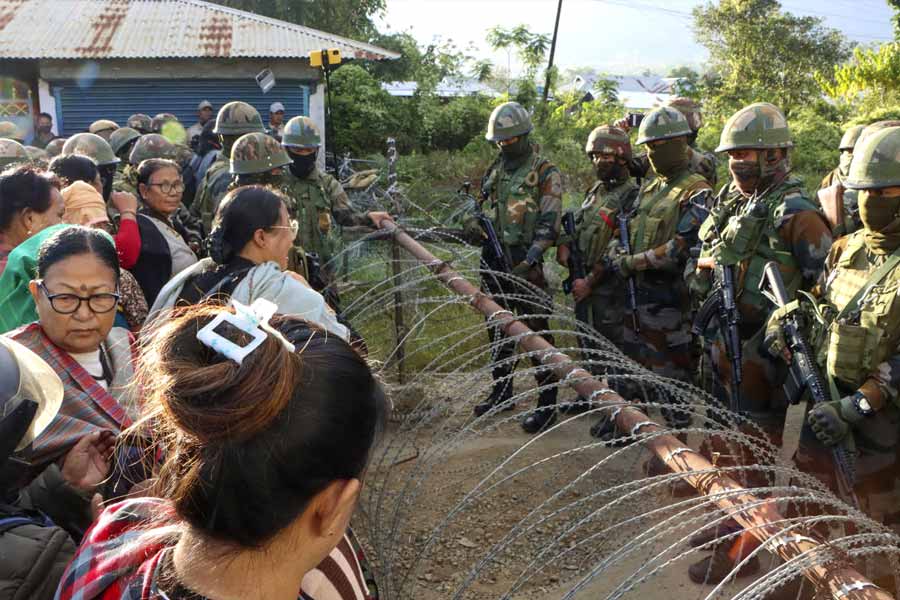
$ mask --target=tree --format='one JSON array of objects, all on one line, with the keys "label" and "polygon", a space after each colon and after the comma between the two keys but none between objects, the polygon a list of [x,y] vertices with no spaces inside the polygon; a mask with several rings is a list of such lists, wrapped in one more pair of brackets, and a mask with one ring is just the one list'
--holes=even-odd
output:
[{"label": "tree", "polygon": [[856,48],[850,61],[844,64],[836,65],[829,77],[819,75],[819,81],[826,94],[833,98],[859,104],[862,111],[870,111],[886,105],[900,103],[900,44],[893,42],[884,44],[876,49],[866,49]]},{"label": "tree", "polygon": [[887,0],[887,4],[894,10],[894,17],[893,15],[892,20],[894,31],[894,38],[900,38],[900,0]]},{"label": "tree", "polygon": [[533,107],[537,99],[537,87],[535,81],[550,44],[550,35],[533,33],[524,25],[519,25],[508,30],[498,26],[488,30],[487,41],[495,50],[506,50],[509,56],[514,52],[522,63],[523,67],[521,74],[515,81],[514,87],[511,79],[507,79],[507,93],[511,95],[515,87],[514,100],[528,107]]},{"label": "tree", "polygon": [[218,4],[243,10],[359,40],[367,41],[377,34],[373,18],[385,11],[387,0],[212,0]]},{"label": "tree", "polygon": [[826,65],[834,65],[846,60],[852,47],[840,32],[822,25],[822,18],[796,16],[782,11],[778,0],[722,0],[717,4],[709,3],[693,10],[695,37],[709,50],[711,70],[719,77],[718,89],[709,91],[713,97],[707,99],[707,106],[723,114],[729,113],[746,104],[757,101],[770,101],[788,113],[821,94],[815,73]]}]

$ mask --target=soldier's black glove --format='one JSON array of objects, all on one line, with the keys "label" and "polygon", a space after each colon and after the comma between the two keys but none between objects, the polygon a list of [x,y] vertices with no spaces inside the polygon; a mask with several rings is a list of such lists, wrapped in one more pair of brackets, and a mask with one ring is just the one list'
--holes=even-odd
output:
[{"label": "soldier's black glove", "polygon": [[808,421],[817,438],[827,446],[833,446],[842,442],[850,433],[852,425],[865,417],[855,409],[853,396],[846,396],[838,400],[822,403],[812,408],[807,416]]}]

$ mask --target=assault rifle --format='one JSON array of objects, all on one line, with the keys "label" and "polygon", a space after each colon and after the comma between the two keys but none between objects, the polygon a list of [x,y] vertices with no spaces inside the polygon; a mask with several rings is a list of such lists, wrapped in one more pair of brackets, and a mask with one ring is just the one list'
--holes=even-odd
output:
[{"label": "assault rifle", "polygon": [[475,216],[486,237],[483,243],[483,249],[486,249],[488,255],[485,261],[486,265],[489,269],[506,273],[510,273],[512,270],[509,260],[505,252],[491,220],[484,213],[481,206],[488,199],[489,193],[483,190],[482,193],[482,203],[476,203],[475,210]]},{"label": "assault rifle", "polygon": [[742,413],[742,404],[740,390],[742,379],[742,349],[739,331],[740,316],[736,301],[736,295],[734,277],[734,267],[716,262],[714,269],[715,277],[715,287],[710,295],[698,310],[692,326],[692,334],[701,337],[715,317],[725,346],[726,354],[732,366],[731,385],[731,409],[738,413]]},{"label": "assault rifle", "polygon": [[[786,397],[791,404],[798,404],[807,390],[814,406],[831,400],[829,388],[816,367],[812,352],[802,333],[802,325],[798,316],[790,313],[781,320],[781,329],[791,355],[789,374],[784,386]],[[859,503],[853,491],[853,484],[855,477],[855,468],[853,456],[846,446],[840,445],[832,448],[832,454],[839,493],[853,502],[854,506],[858,507]],[[759,290],[778,307],[784,307],[790,302],[777,264],[769,261],[764,268],[764,276],[759,285]],[[765,289],[767,282],[770,289]]]},{"label": "assault rifle", "polygon": [[578,279],[584,279],[586,276],[586,268],[583,255],[576,235],[575,218],[574,213],[570,211],[565,213],[562,220],[562,224],[564,231],[571,239],[569,243],[569,254],[568,265],[569,275],[567,279],[563,281],[562,288],[565,294],[572,294],[574,281]]},{"label": "assault rifle", "polygon": [[[626,279],[626,289],[628,305],[632,315],[633,328],[635,333],[640,333],[635,279],[633,274]],[[632,254],[628,230],[628,225],[629,215],[622,211],[617,218],[618,224],[619,242],[621,247],[626,255]]]}]

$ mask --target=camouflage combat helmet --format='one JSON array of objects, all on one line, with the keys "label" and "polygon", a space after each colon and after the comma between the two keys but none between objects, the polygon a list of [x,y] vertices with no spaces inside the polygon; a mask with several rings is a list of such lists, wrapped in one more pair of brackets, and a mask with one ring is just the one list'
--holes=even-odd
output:
[{"label": "camouflage combat helmet", "polygon": [[485,139],[492,142],[498,142],[526,134],[532,131],[533,127],[530,115],[526,109],[517,102],[507,102],[495,108],[490,116]]},{"label": "camouflage combat helmet", "polygon": [[900,120],[885,120],[872,123],[864,127],[859,136],[856,142],[857,146],[861,145],[867,138],[881,130],[891,127],[895,127],[900,126]]},{"label": "camouflage combat helmet", "polygon": [[98,135],[91,133],[79,133],[69,138],[64,145],[61,154],[64,155],[82,155],[90,157],[100,166],[117,164],[121,161],[113,152],[108,142]]},{"label": "camouflage combat helmet", "polygon": [[126,126],[136,130],[143,134],[150,133],[152,132],[152,120],[150,116],[142,113],[138,113],[130,116],[127,121]]},{"label": "camouflage combat helmet", "polygon": [[655,109],[646,115],[641,122],[638,135],[637,144],[644,144],[651,141],[664,140],[684,136],[688,136],[693,133],[685,116],[677,109],[665,106]]},{"label": "camouflage combat helmet", "polygon": [[900,127],[890,127],[881,129],[870,135],[864,140],[857,143],[848,176],[843,183],[847,189],[871,189],[900,186]]},{"label": "camouflage combat helmet", "polygon": [[110,145],[113,151],[117,155],[131,141],[141,137],[141,133],[138,131],[130,127],[123,127],[112,133],[109,140]]},{"label": "camouflage combat helmet", "polygon": [[298,116],[289,120],[285,126],[282,138],[282,145],[286,147],[301,148],[318,148],[321,144],[321,136],[318,127],[311,118],[303,116]]},{"label": "camouflage combat helmet", "polygon": [[159,113],[151,119],[151,128],[154,133],[160,133],[162,129],[165,124],[174,121],[178,121],[178,118],[174,115],[170,113]]},{"label": "camouflage combat helmet", "polygon": [[847,150],[852,151],[854,148],[862,132],[866,127],[863,125],[856,125],[849,128],[843,135],[839,144],[839,150],[842,151]]},{"label": "camouflage combat helmet", "polygon": [[0,124],[0,138],[13,139],[11,140],[19,141],[23,139],[19,129],[15,124],[9,121],[2,121]]},{"label": "camouflage combat helmet", "polygon": [[176,156],[176,146],[160,134],[147,134],[140,137],[129,154],[128,161],[131,165],[135,166],[139,165],[142,161],[154,158],[161,158],[174,160]]},{"label": "camouflage combat helmet", "polygon": [[0,169],[4,169],[11,164],[25,162],[30,162],[29,156],[25,147],[21,144],[14,140],[5,138],[0,138]]},{"label": "camouflage combat helmet", "polygon": [[268,172],[276,168],[283,167],[292,163],[291,159],[284,148],[272,137],[264,133],[255,132],[241,136],[235,143],[232,150],[230,162],[230,173],[237,175],[264,173]]},{"label": "camouflage combat helmet", "polygon": [[249,133],[264,133],[265,129],[258,111],[254,107],[247,103],[239,101],[233,101],[224,105],[218,112],[213,133],[221,135],[231,135],[240,136]]},{"label": "camouflage combat helmet", "polygon": [[782,112],[775,106],[769,103],[760,102],[750,105],[738,111],[728,119],[721,134],[719,146],[714,151],[723,152],[739,149],[766,149],[789,148],[793,147],[787,122]]},{"label": "camouflage combat helmet", "polygon": [[117,130],[119,127],[119,125],[113,121],[104,119],[92,122],[88,129],[88,132],[93,133],[98,133],[102,131],[111,130]]},{"label": "camouflage combat helmet", "polygon": [[46,145],[45,150],[51,159],[61,154],[63,148],[67,138],[55,138]]},{"label": "camouflage combat helmet", "polygon": [[596,153],[604,153],[613,154],[627,161],[632,159],[632,150],[628,134],[624,131],[616,127],[603,125],[594,129],[590,134],[585,147],[585,152],[589,154]]},{"label": "camouflage combat helmet", "polygon": [[687,120],[692,131],[696,133],[703,125],[701,108],[698,102],[690,98],[684,97],[677,97],[668,101],[666,105],[670,107],[674,108],[683,114]]}]

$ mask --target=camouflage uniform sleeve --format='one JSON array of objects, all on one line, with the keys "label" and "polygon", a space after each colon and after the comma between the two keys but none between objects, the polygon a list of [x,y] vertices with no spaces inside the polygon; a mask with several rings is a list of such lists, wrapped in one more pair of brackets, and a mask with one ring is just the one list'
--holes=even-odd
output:
[{"label": "camouflage uniform sleeve", "polygon": [[787,216],[779,229],[779,233],[783,240],[788,244],[801,272],[804,282],[804,287],[808,287],[818,281],[825,267],[825,263],[833,242],[831,229],[820,213],[813,210],[803,210]]},{"label": "camouflage uniform sleeve", "polygon": [[703,179],[687,189],[682,196],[681,210],[674,238],[661,245],[632,256],[632,270],[638,271],[649,270],[682,270],[689,257],[690,248],[697,244],[699,230],[706,216],[705,212],[687,202],[692,195],[699,191],[712,188]]},{"label": "camouflage uniform sleeve", "polygon": [[701,158],[698,167],[697,172],[707,180],[712,188],[716,186],[718,181],[717,166],[717,162],[714,154],[705,152],[697,151]]},{"label": "camouflage uniform sleeve", "polygon": [[553,246],[559,236],[562,207],[562,181],[560,172],[556,167],[546,166],[540,176],[540,187],[539,214],[536,222],[532,244],[544,251]]},{"label": "camouflage uniform sleeve", "polygon": [[350,204],[349,199],[345,191],[337,180],[329,174],[322,174],[322,179],[323,187],[328,196],[331,203],[331,209],[334,219],[339,225],[347,227],[354,226],[372,225],[372,224],[366,213],[361,213],[354,211]]}]

